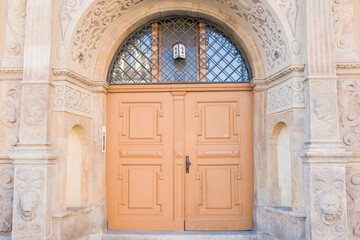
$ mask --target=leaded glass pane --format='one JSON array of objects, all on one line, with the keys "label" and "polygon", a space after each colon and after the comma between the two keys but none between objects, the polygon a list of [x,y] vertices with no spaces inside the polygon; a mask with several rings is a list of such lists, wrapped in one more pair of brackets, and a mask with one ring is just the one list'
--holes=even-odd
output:
[{"label": "leaded glass pane", "polygon": [[[135,30],[123,43],[116,52],[109,70],[109,84],[133,84],[156,83],[199,83],[210,82],[214,83],[223,82],[250,82],[250,74],[248,66],[241,50],[234,41],[219,28],[203,20],[184,17],[174,17],[170,18],[166,18],[151,22]],[[185,45],[186,53],[185,59],[173,59],[173,45],[180,42]]]}]

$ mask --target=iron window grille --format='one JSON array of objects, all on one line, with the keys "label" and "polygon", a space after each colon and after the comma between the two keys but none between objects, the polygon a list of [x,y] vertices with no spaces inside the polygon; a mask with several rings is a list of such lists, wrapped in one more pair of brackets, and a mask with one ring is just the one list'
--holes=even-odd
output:
[{"label": "iron window grille", "polygon": [[[250,82],[251,77],[249,67],[242,51],[235,41],[222,30],[214,25],[201,19],[184,17],[171,17],[156,20],[148,23],[140,27],[128,36],[118,49],[111,63],[108,76],[108,80],[110,84],[138,84],[161,83],[203,83]],[[172,46],[179,41],[186,45],[186,59],[173,59]]]}]

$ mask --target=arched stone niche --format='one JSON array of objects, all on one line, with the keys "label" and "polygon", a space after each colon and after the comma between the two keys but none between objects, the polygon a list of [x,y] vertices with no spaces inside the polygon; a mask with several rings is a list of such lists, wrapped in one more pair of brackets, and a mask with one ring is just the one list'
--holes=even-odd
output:
[{"label": "arched stone niche", "polygon": [[83,127],[79,125],[75,125],[71,130],[68,136],[67,141],[66,164],[66,185],[65,200],[65,204],[67,208],[73,208],[85,206],[89,203],[89,146],[88,142],[86,138],[86,133]]},{"label": "arched stone niche", "polygon": [[290,131],[287,125],[283,122],[280,122],[275,125],[272,135],[271,140],[271,176],[272,194],[271,198],[272,204],[285,207],[292,207],[292,167],[291,148]]}]

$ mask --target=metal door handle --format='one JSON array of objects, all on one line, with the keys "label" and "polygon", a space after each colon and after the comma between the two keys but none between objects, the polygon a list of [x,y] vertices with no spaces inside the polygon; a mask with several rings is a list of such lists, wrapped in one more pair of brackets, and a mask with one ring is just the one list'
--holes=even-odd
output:
[{"label": "metal door handle", "polygon": [[189,167],[191,164],[191,162],[189,160],[189,156],[186,156],[186,173],[189,173]]}]

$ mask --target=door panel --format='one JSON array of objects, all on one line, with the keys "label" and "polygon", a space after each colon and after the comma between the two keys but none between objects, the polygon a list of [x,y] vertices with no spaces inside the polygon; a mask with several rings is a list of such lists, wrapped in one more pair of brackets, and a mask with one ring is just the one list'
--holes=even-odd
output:
[{"label": "door panel", "polygon": [[252,147],[252,108],[250,92],[218,92],[214,93],[204,92],[187,93],[186,100],[186,153],[191,159],[190,171],[185,177],[185,230],[252,230],[252,223],[253,184]]},{"label": "door panel", "polygon": [[[247,89],[243,91],[185,91],[145,92],[116,92],[108,94],[107,125],[107,182],[108,228],[112,230],[184,230],[184,220],[186,230],[252,230],[253,182],[252,93]],[[185,170],[185,156],[189,156],[191,162],[189,174]]]},{"label": "door panel", "polygon": [[108,94],[108,118],[107,125],[109,130],[108,134],[107,171],[108,229],[129,230],[174,230],[173,213],[173,154],[172,149],[173,131],[168,129],[173,129],[173,118],[172,97],[171,93],[123,93],[119,94]]}]

